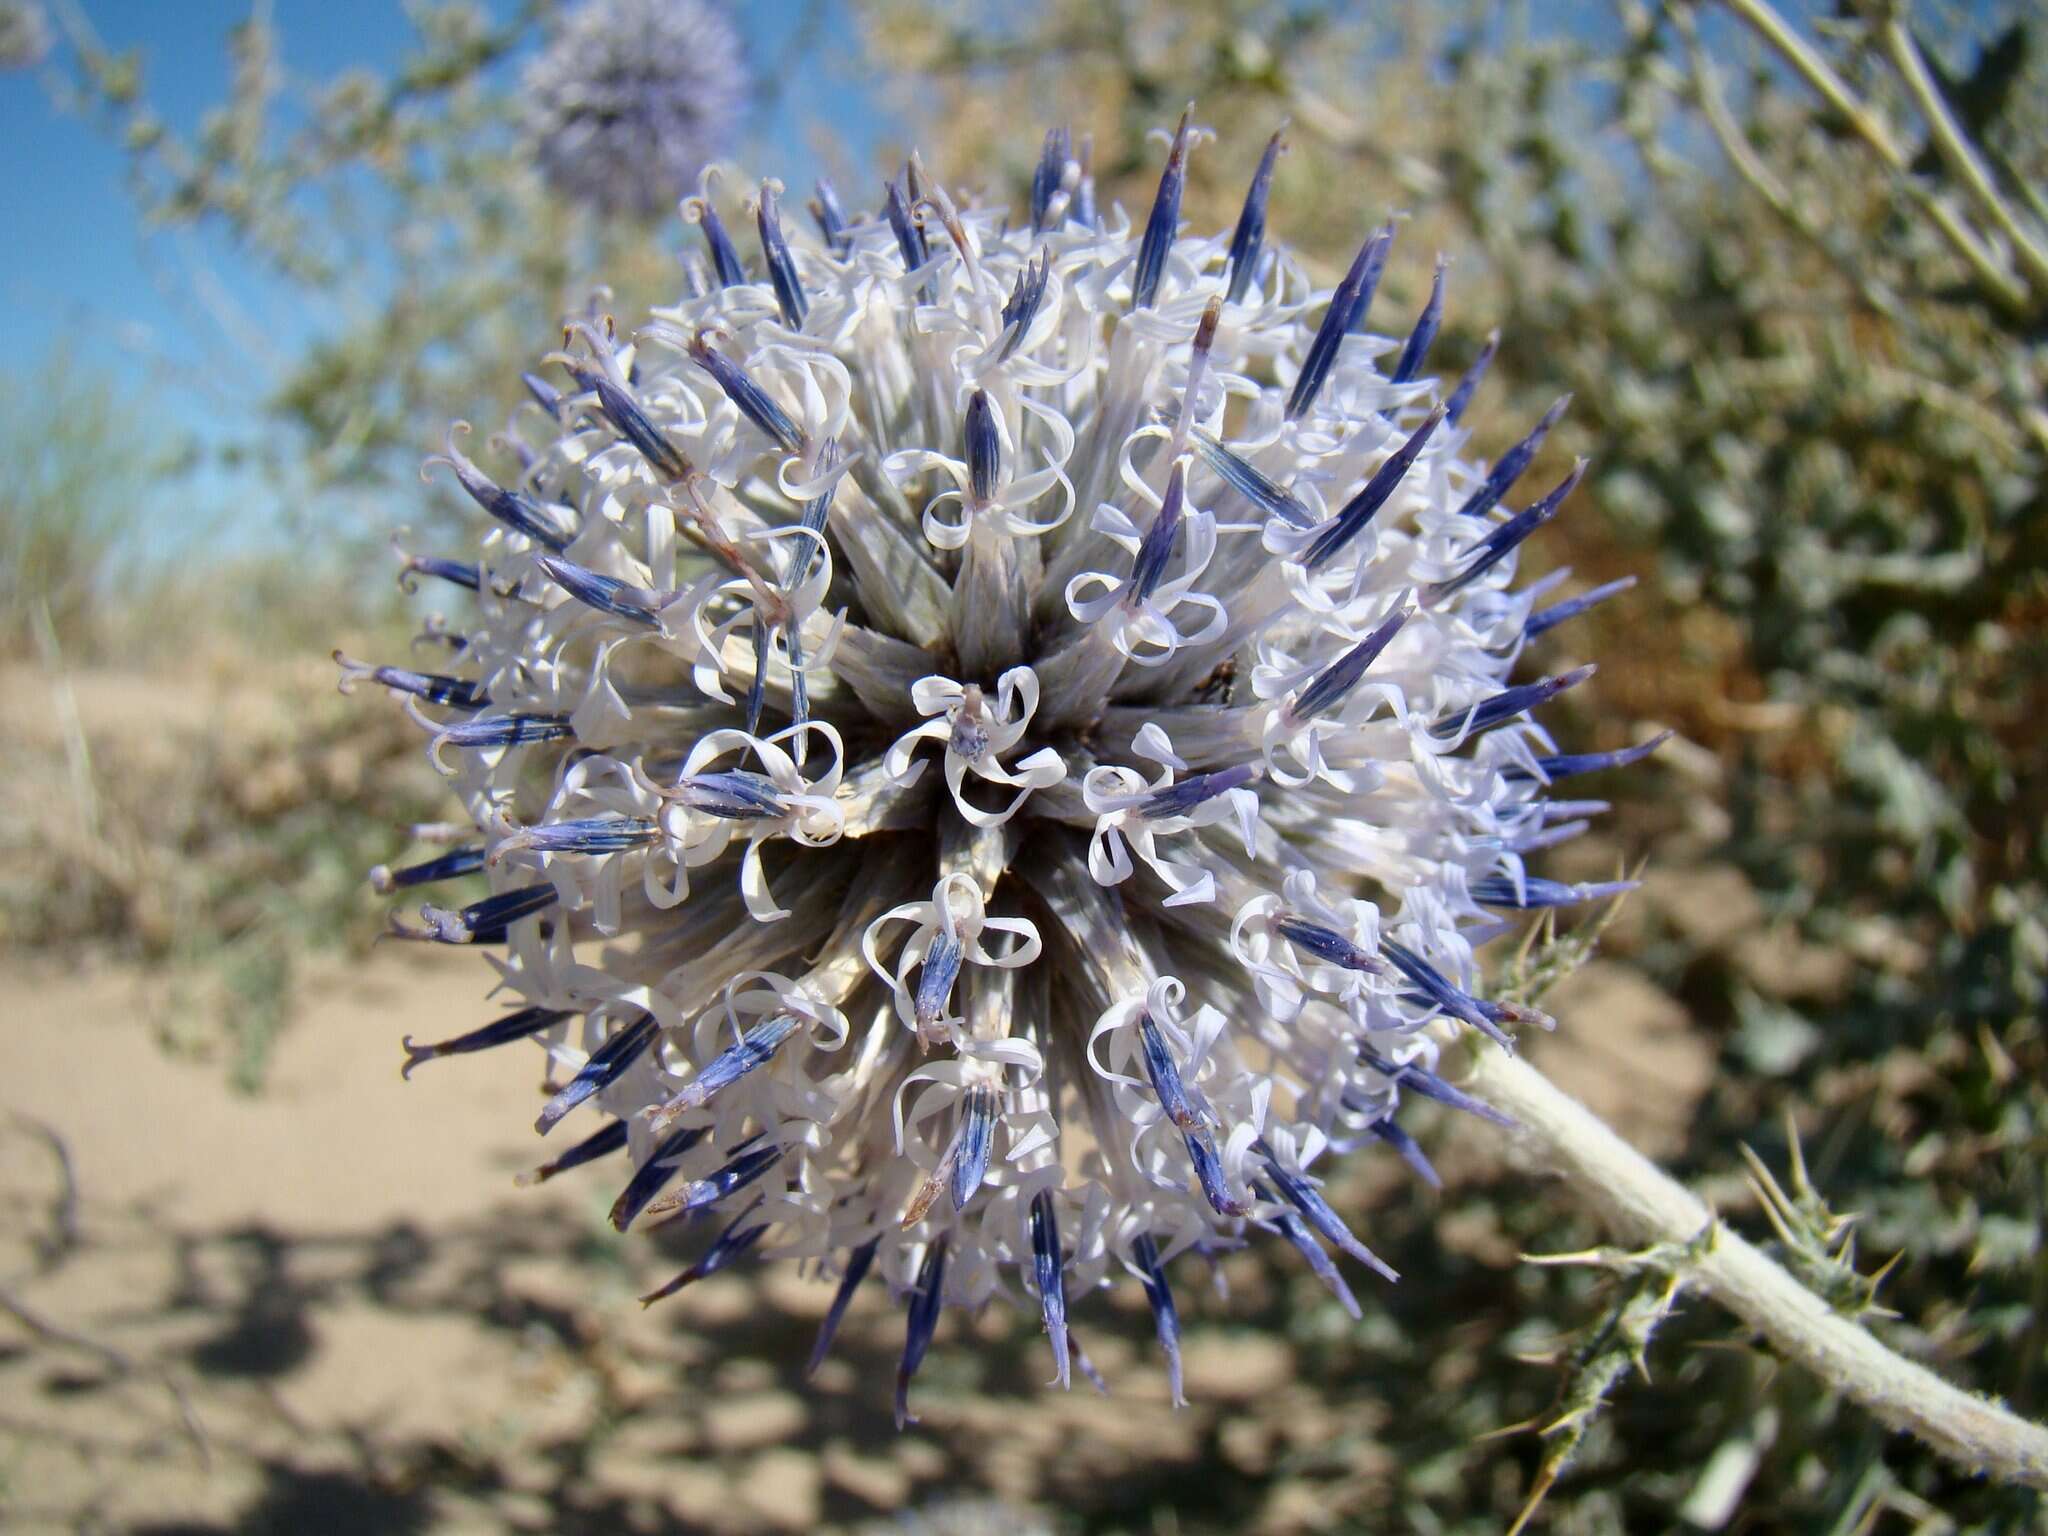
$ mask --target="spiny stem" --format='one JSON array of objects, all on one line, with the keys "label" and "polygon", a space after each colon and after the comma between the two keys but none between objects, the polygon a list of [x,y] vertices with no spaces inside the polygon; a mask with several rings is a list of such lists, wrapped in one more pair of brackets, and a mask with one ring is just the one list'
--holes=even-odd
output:
[{"label": "spiny stem", "polygon": [[2005,237],[2038,298],[2048,287],[2048,251],[2031,235],[1998,192],[1977,151],[1954,118],[1933,79],[1920,49],[1900,13],[1887,14],[1878,32],[1886,52],[1928,125],[1929,135],[1946,166],[1978,206],[1981,214]]},{"label": "spiny stem", "polygon": [[1863,1327],[1836,1312],[1748,1241],[1718,1223],[1705,1203],[1623,1141],[1608,1125],[1521,1058],[1483,1044],[1471,1053],[1470,1089],[1518,1121],[1514,1136],[1591,1207],[1618,1238],[1637,1243],[1689,1244],[1714,1229],[1686,1265],[1687,1284],[1710,1296],[1777,1347],[1894,1431],[1910,1434],[1969,1471],[2048,1491],[2048,1429],[2015,1415],[1998,1403],[1963,1392],[1924,1367],[1894,1353]]},{"label": "spiny stem", "polygon": [[1912,175],[1911,158],[1875,110],[1867,106],[1767,0],[1721,0],[1724,5],[1755,32],[1838,113],[1900,179],[1905,190],[1973,271],[1993,299],[2010,314],[2024,318],[2031,310],[2028,286],[2006,269],[1980,235],[1941,197],[1922,185]]}]

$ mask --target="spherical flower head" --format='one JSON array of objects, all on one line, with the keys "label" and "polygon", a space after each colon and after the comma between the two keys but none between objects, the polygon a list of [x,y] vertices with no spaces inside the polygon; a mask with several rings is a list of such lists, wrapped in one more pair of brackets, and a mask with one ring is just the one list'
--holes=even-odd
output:
[{"label": "spherical flower head", "polygon": [[650,1300],[747,1256],[814,1261],[841,1278],[820,1354],[855,1288],[873,1276],[902,1300],[907,1321],[897,1414],[944,1309],[1003,1298],[1040,1314],[1060,1381],[1087,1367],[1069,1305],[1113,1282],[1142,1288],[1170,1363],[1178,1359],[1173,1263],[1277,1234],[1355,1311],[1337,1255],[1393,1278],[1319,1192],[1329,1154],[1376,1141],[1429,1169],[1394,1117],[1412,1094],[1493,1115],[1435,1072],[1438,1039],[1469,1028],[1505,1047],[1540,1015],[1481,996],[1472,952],[1515,912],[1603,895],[1527,874],[1524,857],[1581,830],[1592,805],[1550,799],[1552,782],[1642,754],[1562,755],[1530,714],[1584,674],[1513,681],[1526,638],[1583,609],[1513,585],[1516,546],[1556,512],[1579,472],[1517,509],[1519,481],[1556,412],[1491,467],[1469,458],[1461,420],[1491,348],[1450,388],[1429,369],[1444,268],[1420,316],[1380,331],[1370,305],[1393,230],[1374,231],[1334,290],[1264,236],[1275,137],[1234,232],[1183,230],[1179,186],[1197,135],[1183,119],[1145,221],[1097,209],[1085,165],[1055,132],[1024,211],[959,206],[913,162],[872,215],[849,219],[821,187],[815,238],[783,224],[777,182],[757,188],[750,267],[708,198],[691,207],[706,247],[684,297],[629,327],[602,313],[571,319],[485,468],[451,436],[443,464],[492,522],[467,556],[406,556],[404,577],[457,587],[469,613],[429,631],[453,655],[444,673],[344,662],[344,684],[373,681],[403,697],[464,811],[435,857],[376,876],[385,891],[481,871],[494,894],[460,907],[425,904],[408,937],[486,946],[513,1011],[462,1036],[408,1048],[408,1063],[536,1039],[558,1072],[539,1129],[580,1120],[585,1135],[532,1178],[612,1156],[627,1164],[615,1224],[715,1211],[700,1258]]},{"label": "spherical flower head", "polygon": [[552,39],[525,71],[527,126],[540,169],[557,193],[609,215],[646,219],[667,212],[726,144],[745,100],[746,78],[740,41],[724,13],[706,0],[585,0],[564,18]]}]

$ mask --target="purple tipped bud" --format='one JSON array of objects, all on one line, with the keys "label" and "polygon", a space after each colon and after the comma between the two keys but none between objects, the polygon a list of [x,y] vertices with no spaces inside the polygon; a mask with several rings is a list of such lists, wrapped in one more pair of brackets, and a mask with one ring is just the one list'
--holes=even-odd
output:
[{"label": "purple tipped bud", "polygon": [[1030,194],[1033,233],[1044,232],[1053,214],[1055,202],[1065,194],[1070,173],[1074,168],[1071,132],[1062,126],[1047,132],[1039,161],[1034,170]]},{"label": "purple tipped bud", "polygon": [[657,473],[671,481],[680,481],[690,473],[690,461],[668,440],[626,388],[600,371],[592,374],[589,381],[600,410],[607,420],[642,456]]},{"label": "purple tipped bud", "polygon": [[1249,1207],[1230,1192],[1227,1176],[1211,1134],[1206,1128],[1186,1133],[1183,1138],[1196,1174],[1198,1183],[1210,1205],[1218,1214],[1227,1218],[1241,1217],[1248,1213]]},{"label": "purple tipped bud", "polygon": [[689,808],[720,819],[745,821],[777,818],[788,814],[788,806],[772,781],[763,775],[743,770],[701,772],[680,780],[671,795]]},{"label": "purple tipped bud", "polygon": [[529,395],[542,410],[551,416],[559,416],[565,398],[553,385],[538,375],[530,372],[522,372],[520,378]]},{"label": "purple tipped bud", "polygon": [[436,727],[436,741],[466,748],[489,748],[528,744],[566,738],[574,734],[567,715],[512,714],[495,717],[461,721]]},{"label": "purple tipped bud", "polygon": [[[835,490],[829,489],[805,503],[801,526],[816,537],[799,542],[799,552],[793,562],[792,585],[799,586],[808,579],[824,556],[824,539]],[[820,476],[828,474],[842,461],[842,452],[836,437],[823,442],[813,470]],[[792,677],[800,687],[803,676],[802,670],[795,670]]]},{"label": "purple tipped bud", "polygon": [[1030,1208],[1030,1229],[1034,1260],[1034,1270],[1044,1323],[1055,1358],[1057,1379],[1063,1388],[1070,1384],[1064,1264],[1053,1191],[1042,1188],[1033,1198]]},{"label": "purple tipped bud", "polygon": [[1503,777],[1511,780],[1526,781],[1539,778],[1546,783],[1580,774],[1633,765],[1651,755],[1675,734],[1669,729],[1635,746],[1608,752],[1584,754],[1561,754],[1535,758],[1535,773],[1517,766],[1504,770]]},{"label": "purple tipped bud", "polygon": [[1001,362],[1012,356],[1023,341],[1045,300],[1051,269],[1051,254],[1047,249],[1034,261],[1028,260],[1020,271],[1012,291],[1001,312],[1000,320],[1008,333],[995,359]]},{"label": "purple tipped bud", "polygon": [[611,1209],[608,1218],[615,1229],[624,1232],[675,1175],[683,1156],[709,1134],[709,1127],[687,1127],[670,1134],[657,1143],[645,1161],[637,1168]]},{"label": "purple tipped bud", "polygon": [[377,893],[387,895],[397,890],[456,878],[476,872],[484,867],[485,848],[481,844],[459,849],[431,860],[396,870],[384,865],[375,866],[369,873],[370,884]]},{"label": "purple tipped bud", "polygon": [[1571,884],[1528,876],[1519,881],[1496,876],[1475,881],[1468,887],[1472,899],[1481,905],[1524,910],[1544,909],[1606,899],[1638,888],[1639,882],[1628,880]]},{"label": "purple tipped bud", "polygon": [[1269,1174],[1284,1199],[1295,1207],[1310,1226],[1340,1250],[1390,1281],[1398,1281],[1399,1275],[1359,1240],[1325,1199],[1318,1188],[1302,1176],[1290,1172],[1279,1164],[1262,1141],[1254,1146],[1265,1158]]},{"label": "purple tipped bud", "polygon": [[1525,639],[1533,640],[1559,625],[1581,615],[1610,598],[1632,589],[1636,583],[1635,575],[1629,575],[1594,588],[1585,593],[1533,613],[1523,628]]},{"label": "purple tipped bud", "polygon": [[1484,1033],[1506,1048],[1512,1049],[1512,1041],[1500,1028],[1493,1009],[1454,985],[1437,969],[1399,943],[1383,940],[1382,953],[1420,991],[1423,999]]},{"label": "purple tipped bud", "polygon": [[1149,1233],[1140,1233],[1132,1242],[1132,1256],[1154,1315],[1156,1337],[1168,1363],[1171,1400],[1176,1407],[1185,1405],[1180,1347],[1180,1328],[1174,1300],[1162,1267],[1154,1240]]},{"label": "purple tipped bud", "polygon": [[491,896],[454,910],[424,904],[419,910],[426,929],[407,928],[394,918],[388,930],[392,937],[448,944],[493,944],[506,942],[511,924],[554,906],[560,897],[553,884],[545,881]]},{"label": "purple tipped bud", "polygon": [[766,688],[770,656],[768,623],[760,610],[756,608],[750,627],[750,636],[754,659],[754,672],[745,703],[746,732],[750,735],[757,734],[765,702]]},{"label": "purple tipped bud", "polygon": [[744,284],[747,280],[737,252],[715,207],[707,198],[694,198],[684,204],[685,214],[700,225],[709,253],[714,273],[721,289]]},{"label": "purple tipped bud", "polygon": [[411,1036],[404,1037],[401,1045],[407,1056],[401,1068],[402,1077],[408,1079],[417,1066],[427,1061],[454,1055],[469,1054],[533,1036],[574,1016],[572,1010],[530,1007],[505,1016],[467,1034],[434,1043],[416,1044]]},{"label": "purple tipped bud", "polygon": [[1300,558],[1311,571],[1322,567],[1366,527],[1398,487],[1415,460],[1445,418],[1445,408],[1439,404],[1397,450],[1379,467],[1361,490],[1333,517]]},{"label": "purple tipped bud", "polygon": [[844,258],[851,249],[851,236],[848,230],[848,222],[832,184],[829,180],[820,178],[815,185],[815,197],[807,205],[824,239],[837,255]]},{"label": "purple tipped bud", "polygon": [[418,588],[414,577],[421,575],[431,576],[473,592],[478,591],[481,585],[481,573],[477,564],[438,557],[406,556],[397,579],[401,589],[410,594]]},{"label": "purple tipped bud", "polygon": [[1297,722],[1305,722],[1326,712],[1340,703],[1354,690],[1366,672],[1416,610],[1404,601],[1365,638],[1313,679],[1287,708],[1290,716]]},{"label": "purple tipped bud", "polygon": [[[1329,1290],[1353,1319],[1362,1318],[1362,1309],[1335,1264],[1295,1213],[1282,1208],[1270,1218],[1271,1224],[1301,1253],[1315,1275]],[[1279,1197],[1262,1185],[1254,1185],[1258,1197],[1274,1205],[1280,1205]]]},{"label": "purple tipped bud", "polygon": [[1273,134],[1266,147],[1247,193],[1228,251],[1229,276],[1228,301],[1234,304],[1242,302],[1255,277],[1264,237],[1270,188],[1278,158],[1286,149],[1283,129]]},{"label": "purple tipped bud", "polygon": [[398,693],[418,698],[426,702],[455,709],[476,710],[490,701],[482,682],[388,666],[378,666],[355,661],[336,649],[332,657],[343,673],[339,686],[343,693],[353,692],[354,683],[365,678]]},{"label": "purple tipped bud", "polygon": [[716,381],[721,389],[747,419],[776,441],[789,453],[796,454],[804,450],[803,432],[781,407],[735,363],[707,342],[705,330],[699,329],[687,347],[688,355]]},{"label": "purple tipped bud", "polygon": [[930,257],[923,229],[910,212],[898,181],[892,180],[887,187],[885,210],[907,273],[922,268]]},{"label": "purple tipped bud", "polygon": [[1510,688],[1439,722],[1431,730],[1439,739],[1449,739],[1462,733],[1475,734],[1538,707],[1594,675],[1596,668],[1590,663],[1566,673]]},{"label": "purple tipped bud", "polygon": [[769,1223],[764,1220],[751,1226],[743,1226],[762,1203],[758,1199],[725,1228],[702,1258],[661,1287],[638,1298],[644,1307],[675,1293],[686,1286],[720,1271],[742,1256],[767,1232]]},{"label": "purple tipped bud", "polygon": [[492,851],[492,863],[510,852],[527,851],[549,854],[604,855],[647,846],[657,838],[658,830],[654,820],[608,814],[595,817],[565,820],[516,829],[503,838]]},{"label": "purple tipped bud", "polygon": [[1358,972],[1377,973],[1384,969],[1381,963],[1342,935],[1326,927],[1312,923],[1291,914],[1284,914],[1274,922],[1275,931],[1296,947],[1330,964]]},{"label": "purple tipped bud", "polygon": [[942,1233],[931,1241],[924,1256],[907,1308],[905,1344],[896,1380],[895,1403],[895,1422],[899,1430],[916,1420],[907,1407],[909,1387],[927,1351],[936,1329],[942,1303],[948,1241],[948,1234]]},{"label": "purple tipped bud", "polygon": [[1366,331],[1371,306],[1387,263],[1395,231],[1394,222],[1390,219],[1381,229],[1385,239],[1379,243],[1372,259],[1367,262],[1361,274],[1349,329],[1356,334]]},{"label": "purple tipped bud", "polygon": [[1442,1189],[1442,1180],[1421,1147],[1409,1133],[1389,1117],[1374,1122],[1370,1127],[1371,1133],[1392,1147],[1421,1179],[1433,1189]]},{"label": "purple tipped bud", "polygon": [[566,547],[574,536],[572,515],[566,509],[542,503],[525,494],[502,487],[485,475],[455,444],[456,432],[467,428],[459,422],[450,430],[444,454],[429,458],[422,471],[436,463],[447,463],[471,500],[506,527],[557,553]]},{"label": "purple tipped bud", "polygon": [[855,1292],[871,1266],[882,1240],[877,1236],[859,1247],[849,1251],[839,1284],[821,1326],[805,1368],[806,1378],[814,1375],[828,1354],[833,1340]]},{"label": "purple tipped bud", "polygon": [[1144,1064],[1159,1101],[1169,1120],[1184,1132],[1199,1129],[1203,1123],[1201,1116],[1190,1099],[1176,1063],[1163,1035],[1149,1013],[1140,1013],[1138,1020]]},{"label": "purple tipped bud", "polygon": [[791,330],[801,330],[807,314],[808,304],[790,249],[782,229],[776,201],[776,184],[771,181],[762,183],[757,204],[757,228],[770,278],[785,326]]},{"label": "purple tipped bud", "polygon": [[1483,516],[1497,504],[1532,461],[1548,434],[1561,419],[1572,400],[1568,393],[1554,403],[1527,436],[1502,456],[1480,486],[1471,493],[1461,510],[1461,516]]},{"label": "purple tipped bud", "polygon": [[1182,1133],[1199,1184],[1214,1210],[1230,1218],[1245,1214],[1247,1208],[1233,1196],[1202,1109],[1184,1081],[1165,1038],[1148,1012],[1137,1018],[1146,1072],[1166,1116]]},{"label": "purple tipped bud", "polygon": [[1386,1078],[1398,1088],[1488,1121],[1504,1128],[1513,1128],[1516,1123],[1512,1118],[1415,1063],[1398,1064],[1366,1047],[1359,1051],[1360,1062]]},{"label": "purple tipped bud", "polygon": [[1458,424],[1497,353],[1500,339],[1498,330],[1489,333],[1478,356],[1462,377],[1446,404],[1447,418],[1454,427]]},{"label": "purple tipped bud", "polygon": [[921,1039],[934,1033],[948,1011],[952,990],[962,965],[962,949],[958,940],[942,932],[935,935],[924,958],[914,999],[914,1020]]},{"label": "purple tipped bud", "polygon": [[1362,245],[1346,275],[1333,292],[1321,324],[1311,344],[1289,398],[1287,410],[1288,419],[1300,419],[1313,404],[1335,362],[1343,340],[1371,287],[1376,285],[1391,244],[1393,229],[1390,223],[1375,231]]},{"label": "purple tipped bud", "polygon": [[1163,580],[1181,524],[1185,490],[1185,460],[1173,464],[1161,506],[1136,553],[1124,603],[1134,608],[1152,597]]},{"label": "purple tipped bud", "polygon": [[1469,564],[1454,577],[1431,585],[1425,591],[1426,600],[1434,603],[1468,585],[1490,570],[1532,534],[1556,515],[1564,500],[1582,479],[1588,462],[1580,458],[1564,480],[1538,501],[1490,531],[1476,548]]},{"label": "purple tipped bud", "polygon": [[1419,375],[1440,328],[1442,316],[1444,283],[1447,266],[1447,259],[1440,254],[1436,260],[1430,295],[1408,338],[1389,378],[1391,383],[1400,384],[1409,382]]},{"label": "purple tipped bud", "polygon": [[534,1125],[538,1132],[545,1135],[572,1110],[618,1079],[651,1045],[660,1031],[654,1016],[642,1011],[636,1018],[606,1039],[573,1078],[548,1101]]},{"label": "purple tipped bud", "polygon": [[1213,772],[1195,775],[1149,795],[1139,806],[1140,813],[1148,819],[1161,819],[1189,814],[1199,805],[1230,790],[1246,786],[1259,777],[1260,769],[1256,764],[1241,764]]},{"label": "purple tipped bud", "polygon": [[787,1149],[778,1144],[755,1145],[761,1139],[757,1136],[741,1146],[728,1163],[706,1177],[690,1181],[675,1193],[656,1201],[647,1208],[648,1214],[660,1216],[683,1215],[714,1205],[756,1181],[780,1160]]},{"label": "purple tipped bud", "polygon": [[526,1187],[541,1184],[558,1175],[626,1148],[629,1134],[629,1123],[624,1119],[616,1119],[550,1162],[515,1177],[515,1185]]},{"label": "purple tipped bud", "polygon": [[971,1090],[962,1101],[959,1141],[953,1162],[950,1191],[955,1210],[963,1211],[986,1177],[992,1143],[997,1101],[995,1092],[984,1085]]},{"label": "purple tipped bud", "polygon": [[798,1028],[800,1022],[794,1014],[776,1014],[747,1030],[740,1041],[720,1052],[681,1090],[660,1109],[660,1117],[665,1120],[704,1106],[720,1091],[767,1063]]},{"label": "purple tipped bud", "polygon": [[579,601],[590,607],[633,623],[651,627],[657,625],[656,613],[663,595],[601,574],[556,555],[543,555],[535,561],[537,568]]},{"label": "purple tipped bud", "polygon": [[1191,440],[1195,450],[1214,473],[1267,515],[1277,517],[1294,527],[1305,529],[1314,525],[1314,518],[1306,505],[1212,435],[1198,427],[1191,432]]},{"label": "purple tipped bud", "polygon": [[1001,468],[1001,442],[1000,429],[986,391],[978,388],[970,399],[965,420],[966,459],[969,469],[969,495],[974,506],[985,506],[993,500]]},{"label": "purple tipped bud", "polygon": [[1189,107],[1180,118],[1142,240],[1133,276],[1133,310],[1154,307],[1167,260],[1178,226],[1185,176],[1185,164],[1189,141]]}]

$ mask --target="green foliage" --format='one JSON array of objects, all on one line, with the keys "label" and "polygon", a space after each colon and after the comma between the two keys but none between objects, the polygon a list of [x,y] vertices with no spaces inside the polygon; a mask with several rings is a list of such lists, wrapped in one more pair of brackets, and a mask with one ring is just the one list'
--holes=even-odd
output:
[{"label": "green foliage", "polygon": [[0,459],[9,469],[0,480],[0,657],[31,655],[59,638],[78,639],[109,600],[115,575],[136,564],[135,542],[141,526],[139,502],[147,486],[176,469],[167,457],[122,427],[143,413],[139,402],[125,398],[104,378],[80,375],[54,357],[33,371],[0,376]]},{"label": "green foliage", "polygon": [[[270,585],[232,567],[195,575],[173,568],[123,589],[134,610],[124,623],[103,616],[49,642],[39,662],[7,673],[10,703],[23,713],[0,752],[12,792],[0,820],[0,948],[112,957],[150,967],[164,982],[152,990],[154,1019],[167,1046],[226,1059],[239,1086],[258,1088],[271,1043],[292,1008],[305,961],[325,951],[367,945],[378,924],[365,894],[364,871],[391,855],[399,826],[437,813],[442,789],[419,755],[417,733],[398,715],[366,713],[332,692],[332,674],[308,639],[309,611],[346,618],[361,601],[348,591],[265,565]],[[403,651],[405,633],[388,619],[369,643]],[[221,601],[240,587],[244,604]]]}]

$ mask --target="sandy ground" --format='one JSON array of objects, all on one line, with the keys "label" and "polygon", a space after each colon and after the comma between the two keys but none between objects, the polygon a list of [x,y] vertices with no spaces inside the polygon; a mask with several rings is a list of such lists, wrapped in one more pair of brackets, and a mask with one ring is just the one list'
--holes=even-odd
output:
[{"label": "sandy ground", "polygon": [[[602,1223],[616,1180],[602,1176],[515,1190],[511,1175],[541,1159],[522,1107],[538,1103],[538,1055],[517,1049],[433,1064],[400,1081],[398,1036],[457,1032],[483,1011],[474,958],[385,951],[363,966],[313,979],[261,1097],[234,1096],[218,1064],[166,1059],[144,1018],[148,999],[135,976],[20,968],[5,978],[11,1119],[0,1145],[0,1179],[10,1215],[1,1252],[12,1299],[74,1340],[35,1339],[0,1323],[0,1475],[9,1530],[170,1532],[569,1529],[791,1531],[866,1518],[957,1489],[1037,1489],[1025,1465],[1077,1430],[1117,1457],[1142,1436],[1175,1461],[1193,1454],[1194,1424],[1166,1410],[1162,1380],[1107,1338],[1097,1352],[1120,1376],[1116,1407],[1079,1395],[966,1475],[938,1436],[894,1434],[887,1408],[901,1321],[866,1296],[836,1358],[806,1391],[799,1368],[830,1288],[772,1268],[762,1282],[721,1275],[644,1314],[631,1299],[687,1262],[688,1247],[616,1238]],[[944,1402],[947,1371],[935,1360],[928,1425],[998,1427],[999,1402]]]},{"label": "sandy ground", "polygon": [[[537,1102],[539,1055],[520,1048],[430,1064],[402,1083],[397,1038],[458,1033],[487,1011],[475,958],[389,949],[310,977],[261,1097],[236,1096],[220,1064],[167,1057],[147,1020],[156,984],[131,973],[16,962],[0,974],[7,1065],[0,1132],[0,1280],[29,1321],[0,1319],[0,1514],[10,1532],[456,1532],[474,1530],[757,1532],[849,1529],[956,1496],[1007,1501],[979,1530],[1042,1530],[1030,1508],[1147,1511],[1199,1462],[1255,1475],[1332,1434],[1331,1407],[1297,1382],[1295,1344],[1242,1325],[1262,1304],[1260,1270],[1240,1276],[1230,1305],[1195,1306],[1188,1339],[1189,1410],[1173,1413],[1137,1298],[1095,1302],[1089,1346],[1117,1395],[1046,1393],[1038,1332],[997,1308],[966,1342],[950,1319],[917,1387],[923,1429],[896,1435],[887,1410],[902,1322],[871,1286],[819,1379],[804,1384],[800,1367],[830,1290],[781,1266],[716,1277],[645,1313],[632,1300],[693,1257],[690,1240],[614,1236],[604,1224],[615,1168],[516,1190],[511,1176],[541,1159],[524,1110]],[[1555,1067],[1586,1085],[1656,1082],[1668,1091],[1628,1095],[1641,1141],[1679,1131],[1706,1066],[1679,1013],[1620,968],[1596,966],[1575,982],[1600,1029],[1580,1031]],[[1259,1502],[1261,1530],[1312,1530],[1329,1512],[1277,1480]]]}]

